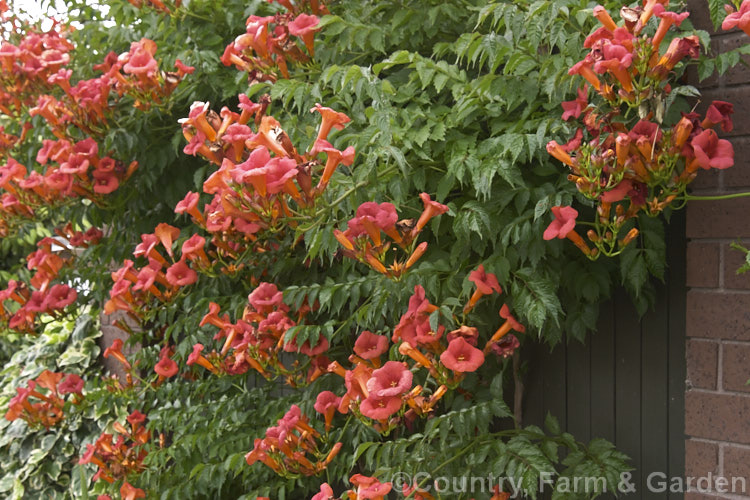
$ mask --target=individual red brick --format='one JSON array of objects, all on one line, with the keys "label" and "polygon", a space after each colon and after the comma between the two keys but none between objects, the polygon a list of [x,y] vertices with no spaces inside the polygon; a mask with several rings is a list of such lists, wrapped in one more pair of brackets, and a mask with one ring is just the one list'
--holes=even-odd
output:
[{"label": "individual red brick", "polygon": [[703,242],[699,240],[688,241],[687,248],[686,285],[692,287],[702,287],[715,288],[719,286],[719,272],[720,244],[712,242]]},{"label": "individual red brick", "polygon": [[719,458],[719,448],[718,444],[699,441],[688,439],[685,443],[685,475],[695,477],[704,476],[709,473],[716,474],[720,471],[718,470]]},{"label": "individual red brick", "polygon": [[728,441],[743,444],[750,444],[750,396],[723,394],[691,390],[686,393],[685,405],[686,409],[685,420],[685,431],[688,436],[710,439]]},{"label": "individual red brick", "polygon": [[750,341],[750,294],[731,292],[718,292],[695,290],[690,290],[687,294],[686,330],[688,337]]},{"label": "individual red brick", "polygon": [[[725,244],[723,248],[724,272],[724,287],[734,289],[739,289],[750,290],[750,270],[738,275],[737,270],[746,263],[746,254],[742,251],[731,248],[730,244]],[[740,241],[740,244],[746,248],[750,248],[750,241]]]},{"label": "individual red brick", "polygon": [[722,386],[724,390],[743,392],[750,392],[750,385],[746,385],[750,377],[750,344],[744,343],[726,343],[722,345]]},{"label": "individual red brick", "polygon": [[[722,451],[723,453],[723,476],[728,478],[731,483],[731,478],[744,478],[746,486],[750,489],[750,449],[731,446],[724,446]],[[743,493],[746,495],[750,494],[750,490]]]},{"label": "individual red brick", "polygon": [[748,220],[748,214],[750,214],[750,197],[726,200],[704,201],[693,201],[688,204],[687,213],[687,224],[686,233],[688,238],[737,238],[750,237],[750,224]]},{"label": "individual red brick", "polygon": [[698,79],[698,68],[696,65],[692,65],[686,68],[685,75],[686,83],[704,90],[714,87],[718,87],[720,82],[718,72],[714,69],[713,73],[699,82]]},{"label": "individual red brick", "polygon": [[[736,137],[731,140],[735,153],[735,165],[722,171],[723,181],[724,188],[750,188],[750,158],[750,137]],[[698,176],[691,186],[700,180],[701,175]]]},{"label": "individual red brick", "polygon": [[718,358],[719,346],[718,342],[690,339],[689,338],[686,345],[687,357],[687,378],[689,387],[714,390],[717,388],[718,366]]},{"label": "individual red brick", "polygon": [[[750,82],[750,67],[741,63],[726,72],[722,79],[723,83],[729,85],[738,84],[742,84]],[[744,32],[738,32],[730,35],[722,39],[720,45],[720,49],[722,53],[744,46],[748,43],[747,36]],[[743,59],[746,63],[750,63],[750,57],[744,55]]]}]

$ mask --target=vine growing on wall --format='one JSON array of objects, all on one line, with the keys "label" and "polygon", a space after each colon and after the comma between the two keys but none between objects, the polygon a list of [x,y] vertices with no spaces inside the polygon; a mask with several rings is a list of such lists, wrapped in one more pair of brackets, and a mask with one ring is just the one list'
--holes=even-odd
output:
[{"label": "vine growing on wall", "polygon": [[[623,8],[616,23],[612,2],[602,7],[582,0],[499,2],[357,1],[109,1],[100,7],[69,0],[69,15],[85,20],[77,30],[57,22],[49,31],[20,20],[3,4],[0,90],[0,226],[4,267],[0,293],[3,429],[0,493],[19,498],[71,496],[293,498],[441,498],[433,480],[441,476],[507,477],[507,485],[485,485],[492,499],[540,495],[540,478],[551,478],[555,499],[573,476],[603,477],[589,496],[616,489],[628,459],[603,439],[582,444],[549,416],[543,429],[521,420],[523,348],[531,342],[560,343],[564,334],[582,341],[596,324],[599,303],[622,281],[642,310],[649,304],[651,278],[664,272],[663,214],[679,207],[699,169],[729,167],[732,149],[713,129],[731,129],[731,104],[715,103],[703,117],[690,113],[685,100],[697,91],[676,81],[687,64],[697,63],[702,73],[725,64],[698,57],[710,40],[691,27],[686,12],[671,12],[666,2],[648,0]],[[98,322],[105,322],[125,339],[96,345]],[[118,374],[101,373],[100,356],[119,367]],[[593,219],[583,240],[578,213]]]}]

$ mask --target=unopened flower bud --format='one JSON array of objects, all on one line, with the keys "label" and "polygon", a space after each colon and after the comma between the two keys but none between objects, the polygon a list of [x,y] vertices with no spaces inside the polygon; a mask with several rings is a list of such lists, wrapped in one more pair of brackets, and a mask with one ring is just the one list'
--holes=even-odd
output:
[{"label": "unopened flower bud", "polygon": [[588,239],[594,243],[595,243],[599,242],[601,238],[598,235],[592,228],[587,231],[587,235]]},{"label": "unopened flower bud", "polygon": [[609,218],[611,207],[611,202],[603,202],[597,206],[597,212],[599,215],[604,224]]},{"label": "unopened flower bud", "polygon": [[637,228],[632,228],[624,238],[619,242],[621,247],[625,247],[626,246],[631,242],[638,236],[639,232]]}]

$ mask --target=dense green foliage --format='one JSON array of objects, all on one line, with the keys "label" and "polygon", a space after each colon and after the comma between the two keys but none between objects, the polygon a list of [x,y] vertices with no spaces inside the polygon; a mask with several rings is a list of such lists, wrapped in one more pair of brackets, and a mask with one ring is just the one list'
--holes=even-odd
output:
[{"label": "dense green foliage", "polygon": [[[592,209],[544,149],[549,139],[565,140],[574,130],[560,118],[560,103],[573,97],[578,83],[567,70],[584,56],[583,40],[597,25],[591,1],[563,0],[498,2],[403,0],[331,2],[316,35],[313,61],[289,65],[290,77],[273,82],[249,83],[247,74],[220,63],[226,46],[244,31],[248,15],[273,15],[281,6],[261,1],[191,0],[168,13],[118,0],[107,0],[105,9],[69,0],[71,17],[86,21],[68,37],[75,46],[70,66],[80,80],[98,74],[92,69],[110,51],[122,53],[143,37],[156,42],[156,59],[170,67],[177,58],[195,68],[162,103],[138,110],[128,95],[118,102],[114,117],[96,139],[100,148],[125,162],[138,161],[138,171],[101,204],[75,201],[43,214],[0,243],[1,283],[29,275],[22,260],[54,225],[71,221],[76,229],[104,228],[104,239],[84,251],[62,276],[85,283],[75,322],[51,318],[36,337],[6,334],[0,339],[0,361],[7,365],[0,379],[0,407],[5,408],[17,388],[46,369],[78,373],[86,378],[85,403],[65,410],[74,416],[53,429],[29,429],[22,420],[0,422],[0,493],[19,498],[81,497],[115,491],[103,481],[92,482],[93,465],[73,465],[100,433],[135,410],[145,413],[152,435],[144,470],[127,478],[155,498],[308,498],[325,482],[342,492],[355,472],[389,481],[400,471],[412,477],[506,477],[520,480],[525,494],[536,499],[540,478],[551,474],[559,484],[574,476],[602,476],[613,491],[628,460],[601,439],[581,444],[549,417],[544,430],[515,421],[502,388],[512,387],[513,361],[489,354],[485,364],[442,398],[430,417],[381,435],[363,418],[337,415],[337,425],[320,439],[327,450],[337,441],[345,444],[328,468],[318,476],[281,478],[263,464],[247,465],[244,455],[294,403],[315,422],[314,399],[323,390],[341,391],[342,382],[329,373],[308,387],[291,388],[253,373],[218,376],[184,364],[196,343],[212,346],[215,329],[200,324],[212,301],[237,320],[258,282],[274,282],[294,312],[307,303],[317,306],[296,330],[298,345],[324,337],[331,343],[328,356],[344,365],[361,330],[391,335],[418,284],[437,308],[429,321],[450,331],[470,322],[485,340],[499,327],[498,310],[505,303],[527,328],[520,341],[556,344],[565,336],[581,340],[595,327],[599,304],[622,283],[643,311],[649,304],[652,277],[661,278],[665,268],[662,220],[642,219],[640,241],[617,259],[592,262],[565,241],[542,241],[541,234],[550,222],[549,207],[575,203],[584,211]],[[211,109],[236,108],[240,92],[258,101],[267,92],[272,100],[268,109],[300,151],[311,148],[320,118],[309,110],[318,103],[350,116],[351,122],[328,139],[340,150],[353,145],[357,155],[351,168],[341,167],[314,208],[297,218],[296,226],[269,237],[273,250],[240,255],[236,272],[221,272],[217,265],[162,305],[157,299],[131,335],[141,380],[120,391],[98,378],[97,319],[111,293],[110,274],[160,222],[181,227],[180,242],[201,231],[173,209],[189,190],[199,191],[217,166],[181,152],[186,143],[177,120],[188,116],[192,101],[210,101]],[[426,253],[401,279],[393,280],[342,254],[333,230],[343,230],[363,201],[392,202],[401,218],[419,218],[423,191],[450,209],[429,223],[420,238],[429,244]],[[480,265],[496,275],[505,294],[485,297],[468,317],[461,309],[474,291],[468,275]],[[31,169],[42,139],[51,139],[39,116],[32,119],[36,136],[11,153]],[[165,346],[172,346],[182,374],[156,385],[153,368]],[[390,359],[406,359],[391,345]],[[701,62],[702,75],[715,68]]]}]

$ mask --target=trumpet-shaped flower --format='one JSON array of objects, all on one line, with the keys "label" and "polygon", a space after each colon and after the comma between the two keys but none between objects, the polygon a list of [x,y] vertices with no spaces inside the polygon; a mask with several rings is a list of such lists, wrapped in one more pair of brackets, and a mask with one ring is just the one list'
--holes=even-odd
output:
[{"label": "trumpet-shaped flower", "polygon": [[574,229],[578,212],[573,208],[569,206],[557,206],[550,208],[555,218],[550,224],[544,232],[543,237],[546,240],[550,240],[556,238],[563,239]]},{"label": "trumpet-shaped flower", "polygon": [[98,194],[110,194],[119,188],[119,179],[111,172],[96,170],[92,174],[94,179],[93,188],[94,192]]},{"label": "trumpet-shaped flower", "polygon": [[201,258],[201,256],[205,256],[204,246],[206,239],[198,234],[195,234],[184,242],[182,246],[181,252],[184,259],[192,260]]},{"label": "trumpet-shaped flower", "polygon": [[177,374],[178,370],[178,366],[172,359],[167,356],[162,356],[159,361],[154,367],[154,371],[161,377],[169,378]]},{"label": "trumpet-shaped flower", "polygon": [[734,151],[731,143],[725,139],[719,139],[715,131],[707,129],[694,137],[691,143],[695,157],[700,167],[704,169],[714,168],[723,169],[730,167],[734,164]]},{"label": "trumpet-shaped flower", "polygon": [[285,186],[297,176],[296,161],[290,158],[275,157],[269,161],[265,167],[266,171],[265,180],[268,194],[275,194],[284,191]]},{"label": "trumpet-shaped flower", "polygon": [[562,102],[562,106],[564,111],[562,115],[562,119],[567,121],[571,118],[578,118],[586,107],[588,106],[588,86],[585,85],[577,90],[577,96],[575,100]]},{"label": "trumpet-shaped flower", "polygon": [[82,391],[84,386],[84,382],[82,378],[75,374],[68,374],[60,383],[58,386],[58,390],[60,394],[72,394],[70,393],[80,394]]},{"label": "trumpet-shaped flower", "polygon": [[381,396],[371,395],[362,402],[359,409],[362,414],[363,415],[374,420],[383,420],[387,419],[392,415],[400,410],[403,402],[401,396]]},{"label": "trumpet-shaped flower", "polygon": [[318,394],[314,408],[317,412],[322,414],[326,414],[327,410],[333,407],[334,409],[338,407],[341,398],[337,396],[331,391],[323,391]]},{"label": "trumpet-shaped flower", "polygon": [[496,342],[492,344],[491,350],[500,358],[504,359],[510,357],[520,345],[518,338],[514,335],[509,333]]},{"label": "trumpet-shaped flower", "polygon": [[469,281],[473,282],[479,291],[483,294],[488,295],[494,293],[492,292],[503,293],[495,274],[486,272],[483,265],[481,265],[469,274]]},{"label": "trumpet-shaped flower", "polygon": [[341,398],[337,396],[331,391],[323,391],[318,394],[314,408],[320,414],[324,415],[326,430],[330,430],[332,420],[341,402]]},{"label": "trumpet-shaped flower", "polygon": [[248,299],[251,306],[258,312],[269,312],[283,304],[283,293],[279,291],[275,284],[265,282],[261,282],[255,290],[249,294]]},{"label": "trumpet-shaped flower", "polygon": [[57,310],[62,309],[73,303],[77,298],[77,291],[65,284],[58,284],[51,287],[45,299],[46,307],[52,310]]},{"label": "trumpet-shaped flower", "polygon": [[436,216],[441,215],[449,211],[449,207],[436,201],[431,200],[429,194],[421,192],[420,197],[424,205],[424,209],[412,231],[413,234],[417,234],[422,230],[429,220]]},{"label": "trumpet-shaped flower", "polygon": [[463,325],[459,327],[459,328],[448,333],[447,340],[449,343],[456,338],[462,338],[472,346],[476,346],[478,338],[478,331],[476,328]]},{"label": "trumpet-shaped flower", "polygon": [[312,112],[316,112],[320,113],[322,117],[322,121],[317,134],[316,140],[326,140],[332,128],[336,128],[338,130],[342,130],[347,123],[352,120],[344,113],[337,112],[330,108],[322,106],[318,103],[316,103],[315,107],[309,110]]},{"label": "trumpet-shaped flower", "polygon": [[328,483],[324,483],[320,485],[320,491],[313,496],[310,500],[333,500],[335,497],[333,490]]},{"label": "trumpet-shaped flower", "polygon": [[474,372],[484,363],[485,359],[484,353],[479,349],[473,346],[461,337],[453,339],[449,344],[447,349],[440,355],[440,360],[442,364],[451,370],[458,373],[470,372]]},{"label": "trumpet-shaped flower", "polygon": [[658,4],[654,6],[653,14],[660,18],[660,23],[654,36],[652,39],[652,46],[657,49],[669,29],[672,25],[679,26],[689,16],[689,12],[677,13],[669,11],[662,4]]},{"label": "trumpet-shaped flower", "polygon": [[387,202],[379,204],[375,202],[366,202],[357,207],[356,216],[347,223],[350,230],[350,236],[355,237],[360,236],[367,233],[367,229],[365,224],[369,223],[376,228],[382,231],[388,230],[396,224],[398,217],[396,210],[393,204]]},{"label": "trumpet-shaped flower", "polygon": [[371,396],[384,397],[399,396],[407,392],[411,389],[413,374],[404,363],[393,361],[388,361],[380,368],[373,371],[372,376],[367,382],[366,386]]},{"label": "trumpet-shaped flower", "polygon": [[120,495],[123,500],[135,500],[139,498],[145,498],[146,494],[144,490],[135,487],[131,485],[126,481],[124,481],[120,489]]},{"label": "trumpet-shaped flower", "polygon": [[146,415],[141,412],[135,409],[126,419],[128,423],[130,423],[132,427],[137,427],[143,424],[146,419]]},{"label": "trumpet-shaped flower", "polygon": [[364,476],[360,474],[356,474],[350,478],[350,482],[357,487],[357,498],[366,499],[382,499],[392,490],[392,483],[380,483],[376,478]]},{"label": "trumpet-shaped flower", "polygon": [[525,327],[517,321],[515,317],[510,313],[510,310],[506,303],[504,304],[499,311],[499,315],[509,323],[512,329],[520,333],[525,333]]},{"label": "trumpet-shaped flower", "polygon": [[706,116],[702,123],[703,128],[709,128],[720,123],[721,129],[725,132],[731,132],[733,128],[733,125],[731,117],[734,111],[732,104],[724,101],[713,101],[706,111]]},{"label": "trumpet-shaped flower", "polygon": [[153,41],[147,39],[143,39],[138,42],[132,42],[131,49],[127,61],[123,67],[123,71],[130,74],[143,75],[149,77],[153,77],[158,69],[158,65],[156,61],[153,57],[156,47]]},{"label": "trumpet-shaped flower", "polygon": [[[259,146],[251,152],[247,160],[236,165],[231,171],[232,178],[235,182],[240,183],[250,182],[255,186],[252,173],[266,166],[271,159],[269,151],[265,146]],[[261,190],[256,187],[256,191],[260,191],[259,194],[264,195],[265,189]]]},{"label": "trumpet-shaped flower", "polygon": [[314,38],[315,32],[319,30],[319,17],[312,15],[303,14],[298,15],[293,21],[288,24],[289,33],[294,36],[298,36],[302,40],[311,56],[314,56]]},{"label": "trumpet-shaped flower", "polygon": [[698,37],[695,35],[686,37],[673,39],[670,43],[667,50],[652,71],[654,76],[663,77],[674,68],[677,63],[681,61],[684,57],[697,58],[700,53],[700,45]]},{"label": "trumpet-shaped flower", "polygon": [[353,349],[356,354],[363,359],[371,360],[378,357],[387,351],[388,347],[388,338],[385,336],[375,334],[369,331],[365,330],[359,336],[355,342]]},{"label": "trumpet-shaped flower", "polygon": [[624,179],[613,188],[601,194],[600,200],[604,202],[613,203],[621,200],[625,198],[632,188],[633,186],[631,181],[627,179]]}]

